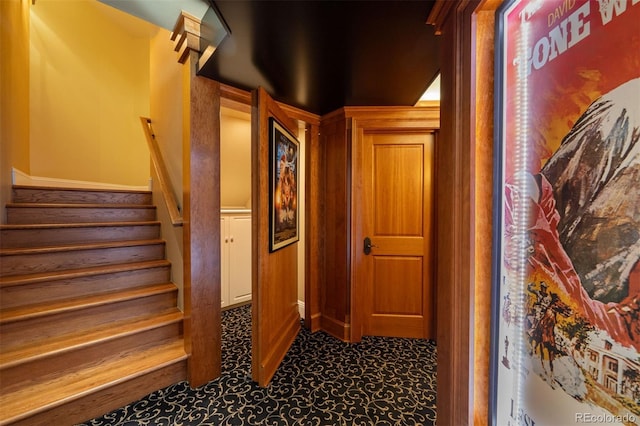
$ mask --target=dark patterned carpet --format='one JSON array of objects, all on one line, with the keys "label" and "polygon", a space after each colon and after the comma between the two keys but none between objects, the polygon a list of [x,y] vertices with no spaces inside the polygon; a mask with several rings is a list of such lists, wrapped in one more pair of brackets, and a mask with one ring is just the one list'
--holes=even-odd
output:
[{"label": "dark patterned carpet", "polygon": [[434,342],[426,340],[372,337],[365,337],[359,344],[346,344],[322,332],[311,334],[303,327],[268,388],[261,388],[251,381],[251,307],[249,305],[223,312],[223,355],[222,376],[200,388],[191,389],[184,381],[153,393],[139,401],[86,423],[93,426],[186,425],[434,425],[436,417],[435,396],[436,347]]}]

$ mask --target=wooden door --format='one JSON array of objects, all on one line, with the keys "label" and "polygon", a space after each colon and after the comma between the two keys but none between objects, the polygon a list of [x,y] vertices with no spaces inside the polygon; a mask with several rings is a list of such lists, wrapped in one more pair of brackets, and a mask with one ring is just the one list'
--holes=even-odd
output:
[{"label": "wooden door", "polygon": [[433,300],[431,254],[432,236],[432,219],[433,133],[426,131],[406,130],[370,131],[360,130],[357,143],[362,169],[355,179],[361,183],[361,193],[355,197],[354,210],[355,233],[353,242],[355,262],[355,296],[352,301],[356,314],[355,325],[360,327],[355,334],[370,335],[421,338],[433,338]]},{"label": "wooden door", "polygon": [[292,134],[297,137],[297,127],[294,120],[288,117],[261,87],[252,92],[252,227],[253,232],[252,251],[253,260],[252,267],[252,378],[261,386],[267,386],[295,338],[300,329],[300,319],[297,301],[297,242],[270,253],[270,195],[270,156],[269,119],[274,118]]}]

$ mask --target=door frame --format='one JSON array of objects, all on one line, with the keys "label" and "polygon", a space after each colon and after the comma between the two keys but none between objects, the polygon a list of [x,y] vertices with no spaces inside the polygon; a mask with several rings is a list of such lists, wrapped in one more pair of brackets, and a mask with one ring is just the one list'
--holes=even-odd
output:
[{"label": "door frame", "polygon": [[[321,201],[318,196],[321,190],[320,180],[321,170],[319,135],[320,116],[299,109],[276,101],[276,107],[287,115],[290,119],[303,122],[305,126],[305,192],[306,196],[305,205],[305,222],[299,224],[304,228],[305,254],[304,291],[305,327],[313,332],[320,329],[320,320],[321,244],[320,220],[321,214]],[[220,83],[220,106],[250,114],[253,128],[255,112],[252,107],[252,93],[244,90]],[[258,270],[260,261],[254,252],[252,259],[253,280],[259,280]],[[252,178],[252,200],[257,191],[256,184]],[[257,327],[256,321],[252,321],[252,331],[255,335]],[[251,234],[253,239],[257,238],[255,226]],[[260,171],[254,170],[252,164],[252,174],[260,175]],[[253,202],[252,210],[258,205]]]},{"label": "door frame", "polygon": [[[350,238],[352,242],[350,249],[351,262],[349,262],[350,288],[350,306],[351,316],[350,339],[352,343],[361,342],[363,334],[364,313],[358,300],[363,291],[357,283],[357,276],[362,248],[359,237],[363,231],[361,221],[353,215],[357,204],[362,204],[362,181],[357,178],[363,174],[362,162],[363,157],[363,139],[365,131],[389,131],[412,130],[433,133],[435,138],[433,150],[434,160],[433,180],[432,185],[435,191],[437,171],[435,162],[438,139],[437,135],[440,127],[440,110],[438,105],[422,107],[345,107],[345,114],[348,120],[347,131],[350,135],[352,149],[351,156],[351,172],[352,194],[350,206],[351,213]],[[437,237],[435,228],[432,228],[431,259],[435,259],[434,243]],[[435,224],[435,192],[432,191],[432,219]],[[433,301],[436,297],[435,277],[432,270],[432,281],[434,285]],[[434,314],[434,331],[437,326]]]},{"label": "door frame", "polygon": [[[408,337],[435,339],[435,288],[433,254],[434,240],[433,236],[434,230],[434,163],[435,131],[402,127],[381,129],[359,129],[356,144],[362,161],[361,170],[353,179],[362,189],[353,198],[353,223],[358,222],[358,226],[354,226],[353,248],[354,275],[352,300],[359,315],[355,317],[362,334],[379,336]],[[420,246],[422,264],[420,278],[420,307],[422,319],[416,322],[414,318],[399,319],[405,315],[385,315],[376,320],[374,302],[376,292],[374,284],[376,277],[374,265],[378,264],[376,259],[393,259],[403,255],[405,262],[416,254],[417,247],[412,249],[413,255],[406,254],[402,255],[398,252],[404,248],[376,233],[374,224],[378,209],[386,207],[375,203],[371,185],[378,180],[372,149],[377,145],[376,135],[393,138],[394,147],[403,147],[420,145],[423,149],[422,203],[419,209],[420,213],[422,242]],[[371,237],[372,243],[380,246],[367,255],[363,250],[364,237]],[[395,330],[382,331],[382,323],[387,326],[396,321],[402,321],[403,326],[395,325]],[[398,247],[390,252],[391,244]],[[393,283],[400,286],[404,283]]]}]

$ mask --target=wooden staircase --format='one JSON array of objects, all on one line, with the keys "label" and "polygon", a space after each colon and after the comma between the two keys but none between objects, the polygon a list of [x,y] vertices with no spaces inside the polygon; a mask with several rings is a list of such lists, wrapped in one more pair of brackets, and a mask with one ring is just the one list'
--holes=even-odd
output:
[{"label": "wooden staircase", "polygon": [[70,425],[95,417],[132,402],[156,390],[186,379],[186,358],[183,339],[183,316],[177,307],[177,287],[170,282],[170,264],[165,258],[164,241],[160,240],[160,227],[149,192],[87,190],[14,186],[12,203],[7,204],[7,225],[0,225],[0,425]]}]

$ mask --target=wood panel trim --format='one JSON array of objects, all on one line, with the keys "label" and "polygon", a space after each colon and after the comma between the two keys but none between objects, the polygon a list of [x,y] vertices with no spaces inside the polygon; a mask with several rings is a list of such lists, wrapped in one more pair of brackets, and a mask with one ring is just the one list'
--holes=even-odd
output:
[{"label": "wood panel trim", "polygon": [[188,378],[191,388],[203,385],[219,376],[221,372],[221,317],[220,258],[221,254],[220,239],[220,90],[219,83],[196,75],[198,52],[191,52],[187,63],[189,67],[188,116],[185,122],[188,128],[183,151],[184,219],[184,294],[185,316],[185,348],[189,355],[188,368]]},{"label": "wood panel trim", "polygon": [[305,215],[306,219],[305,266],[305,327],[312,332],[318,331],[321,327],[320,319],[321,305],[320,285],[323,281],[323,241],[320,222],[322,211],[321,197],[322,193],[321,149],[319,137],[319,125],[306,124],[306,160]]},{"label": "wood panel trim", "polygon": [[[251,92],[231,86],[223,84],[221,84],[221,95],[223,99],[222,106],[237,109],[244,112],[250,112],[251,102]],[[308,124],[319,126],[320,122],[320,116],[281,102],[275,102],[284,113],[293,119],[302,121]]]},{"label": "wood panel trim", "polygon": [[351,325],[330,316],[323,314],[320,319],[321,326],[321,330],[335,337],[344,342],[351,342]]},{"label": "wood panel trim", "polygon": [[444,425],[462,426],[473,424],[473,331],[474,241],[475,232],[474,215],[474,131],[471,121],[471,95],[473,59],[471,51],[472,27],[472,15],[479,1],[458,1],[449,6],[454,7],[442,22],[441,32],[443,36],[441,65],[442,87],[442,125],[437,151],[437,194],[436,229],[438,233],[436,257],[437,276],[438,416]]},{"label": "wood panel trim", "polygon": [[352,218],[353,213],[359,211],[358,206],[364,205],[364,190],[361,179],[355,178],[362,175],[364,132],[364,124],[351,117],[350,122],[351,151],[350,160],[351,173],[349,214],[350,220],[350,241],[355,243],[350,244],[349,258],[349,302],[351,317],[351,333],[350,338],[351,342],[360,342],[364,333],[365,318],[368,313],[366,308],[357,297],[364,295],[363,299],[367,300],[366,288],[360,288],[360,282],[356,279],[358,263],[363,255],[361,246],[358,242],[359,236],[363,234],[363,221]]},{"label": "wood panel trim", "polygon": [[248,113],[251,113],[251,92],[228,85],[224,84],[220,84],[221,94],[221,106],[237,110]]},{"label": "wood panel trim", "polygon": [[475,288],[473,298],[474,309],[473,392],[474,426],[485,426],[489,424],[490,359],[491,333],[492,255],[486,248],[487,241],[492,241],[493,233],[492,201],[493,197],[493,122],[494,100],[494,72],[495,12],[503,0],[484,0],[475,12],[471,51],[475,58],[475,65],[472,69],[472,113],[471,122],[475,130],[475,244]]},{"label": "wood panel trim", "polygon": [[311,113],[290,105],[281,102],[277,102],[280,108],[290,117],[296,120],[299,120],[309,124],[319,126],[320,122],[320,116],[316,114]]},{"label": "wood panel trim", "polygon": [[[320,233],[323,245],[321,269],[320,308],[323,318],[328,317],[345,324],[351,324],[349,263],[350,259],[350,199],[351,195],[350,178],[350,161],[351,152],[350,119],[345,118],[343,109],[323,117],[320,129],[320,180],[321,198]],[[321,329],[339,337],[344,334],[343,328],[334,332],[332,328],[325,329],[321,319]]]},{"label": "wood panel trim", "polygon": [[319,311],[308,316],[305,311],[305,327],[312,333],[322,330],[322,315]]},{"label": "wood panel trim", "polygon": [[[374,128],[391,128],[395,127],[410,128],[439,129],[440,125],[440,108],[438,104],[420,107],[345,107],[344,111],[346,118],[353,118],[360,121],[360,125]],[[395,124],[399,121],[402,121],[402,126]]]},{"label": "wood panel trim", "polygon": [[442,35],[444,26],[447,25],[447,21],[451,19],[456,19],[451,17],[451,14],[465,8],[469,0],[436,0],[436,1],[425,23],[435,26],[435,35]]},{"label": "wood panel trim", "polygon": [[277,338],[274,342],[271,342],[271,349],[262,360],[259,360],[259,376],[262,378],[258,382],[260,386],[267,386],[281,362],[286,354],[288,349],[295,339],[300,329],[299,315],[297,306],[293,306],[286,319],[285,326],[276,334]]}]

